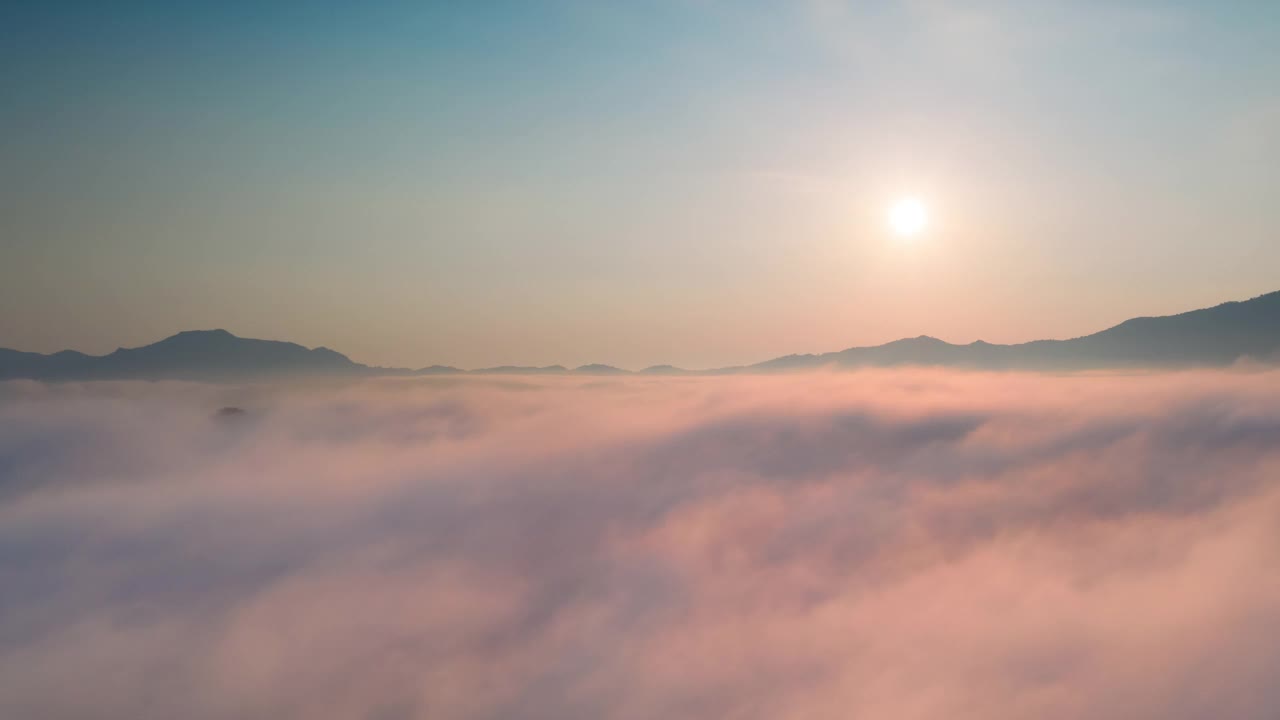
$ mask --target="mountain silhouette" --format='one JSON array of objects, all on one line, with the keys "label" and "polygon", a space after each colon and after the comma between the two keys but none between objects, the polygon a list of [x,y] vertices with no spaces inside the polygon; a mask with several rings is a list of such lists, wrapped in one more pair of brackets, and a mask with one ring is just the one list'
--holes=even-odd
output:
[{"label": "mountain silhouette", "polygon": [[215,380],[291,374],[369,374],[376,370],[353,362],[344,355],[323,347],[312,349],[288,342],[241,338],[221,329],[215,330],[181,332],[156,343],[138,348],[121,348],[107,355],[93,356],[71,351],[45,355],[0,349],[0,379],[25,378],[44,380],[157,379]]},{"label": "mountain silhouette", "polygon": [[[1066,340],[1045,340],[1001,346],[980,341],[961,346],[926,336],[904,339],[873,347],[856,347],[829,353],[784,356],[750,366],[699,371],[695,374],[726,374],[781,371],[823,367],[885,367],[909,365],[988,369],[1062,370],[1225,366],[1245,358],[1266,362],[1280,362],[1280,291],[1242,302],[1233,302],[1171,316],[1135,318],[1092,335]],[[241,338],[224,330],[182,331],[155,344],[94,356],[70,350],[45,355],[0,348],[0,379],[74,380],[143,379],[229,380],[314,375],[336,376],[478,374],[623,375],[631,371],[600,364],[585,365],[571,370],[559,365],[541,367],[508,365],[467,371],[439,364],[416,370],[365,366],[325,347],[309,349],[295,343]],[[662,364],[640,372],[653,375],[680,374],[688,372]]]},{"label": "mountain silhouette", "polygon": [[1065,340],[1041,340],[1021,344],[999,345],[979,341],[966,345],[951,344],[928,336],[900,340],[875,347],[859,347],[817,355],[789,355],[751,366],[748,370],[781,370],[829,366],[852,367],[914,365],[961,367],[981,369],[1042,369],[1049,370],[1116,369],[1140,367],[1166,368],[1228,365],[1245,357],[1266,362],[1280,361],[1280,291],[1242,302],[1233,302],[1171,316],[1136,318],[1091,335]]},{"label": "mountain silhouette", "polygon": [[623,375],[632,374],[631,371],[604,364],[589,364],[578,367],[573,370],[574,373],[596,375]]},{"label": "mountain silhouette", "polygon": [[677,367],[667,364],[647,367],[639,371],[640,374],[651,375],[673,375],[686,374],[687,371]]},{"label": "mountain silhouette", "polygon": [[424,375],[456,374],[466,372],[466,371],[452,366],[436,365],[431,365],[405,374]]},{"label": "mountain silhouette", "polygon": [[505,365],[496,367],[482,368],[469,371],[470,373],[479,374],[564,374],[570,371],[565,367],[560,365],[544,366],[546,367]]}]

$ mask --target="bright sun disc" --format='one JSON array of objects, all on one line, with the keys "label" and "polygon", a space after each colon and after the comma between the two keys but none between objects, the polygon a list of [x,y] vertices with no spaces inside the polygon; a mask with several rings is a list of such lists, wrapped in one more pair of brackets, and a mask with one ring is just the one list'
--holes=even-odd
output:
[{"label": "bright sun disc", "polygon": [[925,229],[928,223],[928,211],[922,202],[915,198],[903,198],[894,203],[889,210],[888,218],[890,227],[896,235],[907,237],[916,235]]}]

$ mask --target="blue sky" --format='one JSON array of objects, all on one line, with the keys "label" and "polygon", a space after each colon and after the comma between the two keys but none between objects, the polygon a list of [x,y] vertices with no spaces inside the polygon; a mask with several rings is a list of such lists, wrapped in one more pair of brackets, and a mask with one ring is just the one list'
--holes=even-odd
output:
[{"label": "blue sky", "polygon": [[[182,329],[211,327],[338,348],[363,362],[390,364],[579,363],[721,365],[928,334],[959,342],[1080,335],[1133,315],[1172,312],[1277,289],[1280,217],[1280,6],[1266,2],[786,2],[312,3],[9,3],[0,12],[0,253],[0,346],[46,351],[70,347],[95,352],[149,342]],[[884,231],[883,209],[902,193],[922,196],[934,215],[930,231],[908,245]]]}]

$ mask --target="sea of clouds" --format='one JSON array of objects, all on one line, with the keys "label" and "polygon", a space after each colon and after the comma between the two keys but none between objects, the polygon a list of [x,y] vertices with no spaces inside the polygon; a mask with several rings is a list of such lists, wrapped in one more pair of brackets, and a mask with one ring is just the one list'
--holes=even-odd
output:
[{"label": "sea of clouds", "polygon": [[[584,379],[450,378],[238,387],[175,383],[0,384],[0,718],[315,719],[493,718],[1026,720],[1275,719],[1280,707],[1280,371],[1237,371],[1068,376],[905,370],[757,377]],[[245,408],[243,416],[217,416],[227,404]]]}]

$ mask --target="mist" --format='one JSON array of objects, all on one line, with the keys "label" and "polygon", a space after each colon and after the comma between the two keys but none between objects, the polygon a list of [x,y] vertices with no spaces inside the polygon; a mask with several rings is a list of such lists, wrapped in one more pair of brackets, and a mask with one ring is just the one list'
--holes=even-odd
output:
[{"label": "mist", "polygon": [[1223,371],[1058,375],[909,369],[763,376],[640,378],[434,378],[230,386],[179,382],[0,383],[0,716],[8,718],[864,718],[1000,720],[1274,718],[1280,710],[1280,572],[1280,371],[1242,367]]}]

